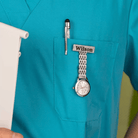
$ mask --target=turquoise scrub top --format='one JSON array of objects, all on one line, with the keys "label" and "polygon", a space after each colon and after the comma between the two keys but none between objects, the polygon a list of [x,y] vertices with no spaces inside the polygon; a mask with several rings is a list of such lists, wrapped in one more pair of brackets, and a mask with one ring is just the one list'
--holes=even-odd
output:
[{"label": "turquoise scrub top", "polygon": [[[129,77],[132,85],[135,90],[138,90],[138,0],[101,0],[97,1],[91,0],[13,0],[0,0],[0,22],[5,23],[29,32],[29,36],[27,40],[22,39],[21,48],[21,52],[22,54],[19,60],[19,65],[13,118],[12,131],[13,131],[23,134],[24,138],[116,138],[117,134],[119,108],[120,92],[123,70]],[[77,81],[78,73],[79,53],[72,50],[73,44],[86,45],[95,47],[95,53],[87,53],[87,72],[86,74],[91,87],[90,93],[84,97],[79,97],[76,93],[74,89],[72,89]],[[68,55],[64,54],[65,50],[64,33],[65,19],[69,19],[71,24],[70,33],[70,39],[68,39]]]}]

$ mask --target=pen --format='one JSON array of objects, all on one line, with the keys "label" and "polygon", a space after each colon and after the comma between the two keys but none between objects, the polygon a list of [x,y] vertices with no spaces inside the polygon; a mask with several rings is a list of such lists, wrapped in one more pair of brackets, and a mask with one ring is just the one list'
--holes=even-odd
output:
[{"label": "pen", "polygon": [[67,19],[65,21],[65,55],[67,55],[67,39],[70,38],[70,21],[71,20]]}]

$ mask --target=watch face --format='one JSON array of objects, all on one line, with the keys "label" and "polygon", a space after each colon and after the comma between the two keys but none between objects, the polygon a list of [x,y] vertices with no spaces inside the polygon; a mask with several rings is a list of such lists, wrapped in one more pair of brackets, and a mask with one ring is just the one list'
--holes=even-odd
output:
[{"label": "watch face", "polygon": [[80,96],[83,97],[87,95],[90,91],[90,86],[88,82],[89,81],[83,80],[79,80],[76,84],[75,89],[76,93]]}]

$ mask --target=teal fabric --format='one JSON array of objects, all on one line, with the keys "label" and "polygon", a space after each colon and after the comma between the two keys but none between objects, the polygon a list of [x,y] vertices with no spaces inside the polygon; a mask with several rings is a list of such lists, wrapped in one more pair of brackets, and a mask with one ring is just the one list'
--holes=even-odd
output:
[{"label": "teal fabric", "polygon": [[[21,48],[21,52],[22,54],[19,60],[19,64],[14,109],[12,128],[13,131],[23,134],[25,138],[116,138],[117,134],[119,108],[120,92],[123,70],[129,77],[132,85],[135,90],[138,90],[138,0],[108,0],[104,1],[84,0],[16,0],[0,0],[0,22],[2,22],[27,31],[29,32],[29,36],[27,40],[22,39]],[[77,80],[78,73],[79,53],[72,50],[74,44],[87,45],[95,47],[95,52],[91,54],[87,53],[87,75],[91,88],[90,93],[85,97],[79,97],[72,88],[74,87]],[[70,35],[70,39],[68,39],[68,56],[64,55],[64,23],[65,19],[70,19],[71,23]]]}]

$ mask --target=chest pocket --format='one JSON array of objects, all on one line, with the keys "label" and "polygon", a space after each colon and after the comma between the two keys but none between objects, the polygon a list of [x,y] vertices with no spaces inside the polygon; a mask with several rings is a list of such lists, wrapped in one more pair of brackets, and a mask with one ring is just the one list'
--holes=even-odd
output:
[{"label": "chest pocket", "polygon": [[[55,104],[55,109],[61,119],[70,121],[83,122],[95,120],[97,120],[102,112],[106,98],[107,93],[110,86],[114,64],[115,59],[117,51],[118,43],[111,42],[105,41],[95,41],[91,40],[73,39],[68,39],[68,55],[65,55],[65,42],[64,38],[54,38],[54,82]],[[78,96],[73,88],[75,85],[77,81],[78,73],[79,57],[79,53],[75,51],[71,50],[73,49],[73,44],[86,45],[95,47],[95,52],[93,53],[87,53],[87,68],[86,75],[89,81],[91,88],[90,92],[87,96],[83,97]]]}]

